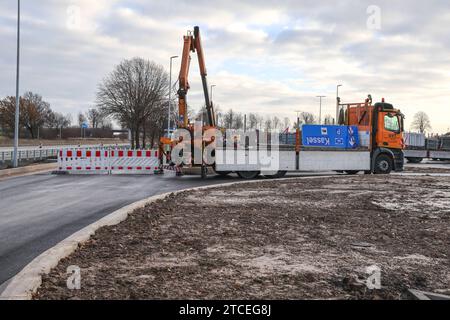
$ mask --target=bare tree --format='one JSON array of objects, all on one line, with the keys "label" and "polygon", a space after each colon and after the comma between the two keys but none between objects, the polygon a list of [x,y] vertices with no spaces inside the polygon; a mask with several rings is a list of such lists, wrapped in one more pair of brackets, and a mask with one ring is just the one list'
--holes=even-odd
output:
[{"label": "bare tree", "polygon": [[50,116],[49,123],[49,127],[58,129],[70,127],[72,121],[71,119],[71,115],[64,115],[60,113],[56,112],[55,112]]},{"label": "bare tree", "polygon": [[241,113],[236,113],[235,117],[234,118],[233,125],[233,129],[243,129],[244,125],[244,121],[243,116]]},{"label": "bare tree", "polygon": [[223,118],[223,123],[225,128],[228,129],[232,129],[233,127],[235,115],[235,112],[231,109],[229,109],[225,114]]},{"label": "bare tree", "polygon": [[92,108],[87,111],[86,116],[92,128],[98,128],[102,125],[104,118],[104,116],[100,110],[95,108]]},{"label": "bare tree", "polygon": [[23,104],[23,112],[22,114],[23,124],[30,134],[33,139],[34,139],[39,128],[47,124],[52,111],[49,103],[43,100],[42,96],[35,94],[31,92],[24,93]]},{"label": "bare tree", "polygon": [[265,131],[269,132],[270,131],[271,131],[273,126],[272,119],[270,119],[270,117],[266,119],[264,123],[264,127]]},{"label": "bare tree", "polygon": [[264,129],[263,128],[264,121],[264,117],[260,115],[257,115],[257,128],[260,130]]},{"label": "bare tree", "polygon": [[[15,101],[16,101],[15,97],[9,96],[0,101],[0,124],[4,132],[9,132],[7,133],[12,134],[14,132],[15,122]],[[23,100],[21,97],[20,102],[20,110],[24,109],[23,108]],[[19,124],[22,126],[22,123]]]},{"label": "bare tree", "polygon": [[324,124],[327,125],[331,125],[335,123],[334,118],[330,115],[326,115],[324,119]]},{"label": "bare tree", "polygon": [[411,128],[417,130],[421,133],[425,133],[427,130],[431,130],[431,123],[429,117],[425,112],[421,111],[418,111],[414,116],[414,117]]},{"label": "bare tree", "polygon": [[70,114],[66,115],[57,112],[53,112],[49,118],[49,122],[48,124],[50,128],[53,128],[57,130],[57,137],[58,135],[61,140],[62,138],[62,129],[70,127],[72,122],[72,118]]},{"label": "bare tree", "polygon": [[84,123],[86,123],[87,120],[85,116],[82,112],[79,112],[78,115],[78,123],[79,127],[82,127]]},{"label": "bare tree", "polygon": [[301,112],[300,115],[300,120],[302,124],[314,124],[316,122],[316,118],[315,117],[312,113],[306,112]]},{"label": "bare tree", "polygon": [[289,118],[287,117],[285,117],[283,121],[283,130],[285,130],[289,128],[291,123]]},{"label": "bare tree", "polygon": [[249,128],[252,129],[256,129],[257,127],[258,122],[257,115],[253,113],[250,113],[248,119],[249,117]]},{"label": "bare tree", "polygon": [[130,60],[125,60],[120,63],[111,74],[108,75],[99,86],[97,97],[97,104],[101,111],[106,115],[114,118],[127,127],[133,132],[132,139],[132,147],[140,148],[140,131],[146,128],[145,123],[160,123],[163,117],[161,114],[167,106],[165,105],[167,92],[169,87],[168,78],[168,74],[164,71],[163,67],[152,62],[141,58],[134,58]]},{"label": "bare tree", "polygon": [[281,122],[281,120],[276,116],[275,115],[272,119],[272,125],[274,130],[276,131],[280,128]]},{"label": "bare tree", "polygon": [[[35,138],[39,128],[47,124],[51,121],[52,111],[49,103],[43,100],[42,96],[27,91],[22,98],[21,96],[19,105],[20,111],[19,125],[27,130],[32,138]],[[0,102],[0,123],[6,130],[11,132],[14,130],[15,122],[15,97],[7,97]]]}]

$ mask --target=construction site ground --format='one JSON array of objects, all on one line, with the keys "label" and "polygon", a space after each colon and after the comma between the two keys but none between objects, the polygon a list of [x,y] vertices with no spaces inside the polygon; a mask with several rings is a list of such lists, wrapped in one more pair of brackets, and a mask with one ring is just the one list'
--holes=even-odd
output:
[{"label": "construction site ground", "polygon": [[407,163],[405,166],[405,172],[410,173],[428,173],[433,174],[437,173],[450,174],[450,160],[441,161],[427,160],[423,160],[422,162],[417,164]]},{"label": "construction site ground", "polygon": [[[330,177],[298,178],[287,180],[261,180],[256,183],[241,184],[198,191],[186,191],[159,201],[133,213],[127,220],[116,226],[102,228],[91,239],[44,277],[35,299],[408,299],[407,289],[415,289],[448,294],[450,289],[450,177],[420,176],[390,176],[359,175]],[[67,266],[79,266],[81,270],[81,290],[67,290]],[[381,289],[368,289],[367,279],[374,275],[374,267],[380,270]]]}]

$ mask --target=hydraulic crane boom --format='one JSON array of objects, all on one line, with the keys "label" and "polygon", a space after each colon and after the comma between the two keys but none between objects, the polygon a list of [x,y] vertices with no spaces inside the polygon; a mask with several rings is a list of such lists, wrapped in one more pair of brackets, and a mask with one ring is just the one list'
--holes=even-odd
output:
[{"label": "hydraulic crane boom", "polygon": [[215,116],[212,101],[210,101],[210,97],[209,88],[207,80],[207,73],[203,50],[201,42],[201,38],[199,28],[197,25],[194,29],[194,40],[195,48],[197,52],[198,59],[202,81],[206,109],[207,117],[207,125],[215,128]]},{"label": "hydraulic crane boom", "polygon": [[191,59],[190,52],[196,52],[197,54],[202,82],[207,116],[206,125],[210,127],[215,127],[216,124],[213,104],[210,98],[209,89],[207,79],[207,72],[201,40],[200,31],[197,25],[194,29],[194,33],[188,33],[188,35],[184,37],[184,45],[182,55],[181,67],[179,77],[179,88],[178,92],[179,100],[179,121],[178,126],[184,128],[188,128],[187,105],[187,93],[190,88],[188,79]]}]

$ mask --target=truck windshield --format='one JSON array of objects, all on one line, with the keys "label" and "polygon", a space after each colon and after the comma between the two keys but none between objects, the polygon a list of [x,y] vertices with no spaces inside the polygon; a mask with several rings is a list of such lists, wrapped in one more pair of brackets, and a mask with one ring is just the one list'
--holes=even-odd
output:
[{"label": "truck windshield", "polygon": [[399,120],[397,116],[393,116],[388,114],[389,115],[385,115],[384,119],[385,129],[391,131],[396,132],[400,132],[400,125]]}]

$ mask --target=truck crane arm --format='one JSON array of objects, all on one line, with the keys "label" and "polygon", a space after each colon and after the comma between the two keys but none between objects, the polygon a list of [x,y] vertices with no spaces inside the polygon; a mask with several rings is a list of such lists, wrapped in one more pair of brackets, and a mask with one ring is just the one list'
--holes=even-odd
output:
[{"label": "truck crane arm", "polygon": [[205,101],[206,110],[207,116],[207,125],[211,127],[215,127],[216,125],[215,114],[213,104],[210,98],[209,88],[207,78],[207,74],[206,65],[204,57],[199,27],[197,25],[194,29],[194,40],[195,48],[197,53],[201,76]]},{"label": "truck crane arm", "polygon": [[187,105],[187,93],[190,88],[188,79],[191,59],[190,52],[196,52],[197,54],[201,77],[207,114],[207,126],[215,127],[216,123],[214,109],[210,96],[207,78],[207,72],[201,40],[200,31],[197,25],[194,29],[194,33],[188,33],[188,35],[184,37],[184,46],[183,48],[181,65],[179,77],[179,88],[178,92],[179,102],[179,127],[186,128],[188,127]]},{"label": "truck crane arm", "polygon": [[190,52],[195,50],[193,44],[193,38],[191,34],[186,35],[188,36],[184,36],[184,44],[183,48],[181,64],[179,78],[179,88],[178,92],[179,102],[179,120],[178,127],[186,128],[188,123],[187,112],[187,101],[186,99],[187,93],[190,87],[189,85],[188,78],[189,73],[191,56],[190,57]]}]

